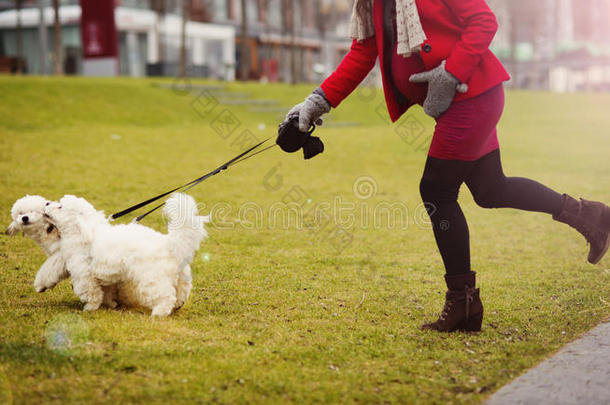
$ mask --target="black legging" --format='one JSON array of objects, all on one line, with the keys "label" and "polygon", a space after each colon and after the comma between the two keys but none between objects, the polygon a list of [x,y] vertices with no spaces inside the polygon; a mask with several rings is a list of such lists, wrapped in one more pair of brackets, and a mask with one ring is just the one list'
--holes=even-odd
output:
[{"label": "black legging", "polygon": [[420,192],[432,221],[435,238],[443,260],[447,274],[452,275],[461,274],[471,271],[468,224],[457,201],[460,187],[465,181],[477,204],[484,208],[514,208],[523,210],[556,214],[561,210],[564,199],[562,195],[537,182],[526,178],[506,177],[502,169],[499,149],[495,150],[475,161],[446,160],[428,157],[420,185]]}]

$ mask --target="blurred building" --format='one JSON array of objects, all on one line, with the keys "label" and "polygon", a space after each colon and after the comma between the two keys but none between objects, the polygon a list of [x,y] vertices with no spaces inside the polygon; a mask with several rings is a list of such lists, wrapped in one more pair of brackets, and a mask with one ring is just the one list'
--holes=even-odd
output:
[{"label": "blurred building", "polygon": [[[150,9],[149,1],[123,0],[115,10],[115,19],[118,32],[119,52],[119,74],[127,76],[164,75],[173,76],[178,74],[181,26],[182,19],[178,14],[169,12],[160,14]],[[0,11],[0,56],[17,57],[17,36],[16,23],[19,15],[22,27],[23,55],[26,73],[39,74],[51,71],[53,43],[53,25],[54,13],[49,1],[44,1],[45,6],[41,8],[37,7],[37,2],[23,2],[24,7],[19,13],[14,9]],[[235,28],[227,24],[218,24],[189,21],[186,28],[187,61],[190,75],[228,80],[233,80],[235,76]],[[66,74],[82,74],[82,48],[80,28],[81,9],[77,0],[61,1],[59,16],[61,27],[62,55],[62,65]],[[43,55],[44,44],[49,51],[46,58]],[[46,45],[41,41],[43,26]]]},{"label": "blurred building", "polygon": [[331,72],[349,49],[351,42],[347,36],[349,19],[351,14],[352,0],[246,0],[247,32],[247,55],[241,56],[242,31],[242,0],[203,0],[208,6],[208,18],[217,23],[229,24],[235,27],[237,33],[237,45],[238,75],[241,70],[241,63],[247,63],[248,78],[275,81],[302,81],[313,82],[318,81]]},{"label": "blurred building", "polygon": [[[119,33],[120,74],[133,76],[156,75],[177,76],[180,57],[180,34],[183,4],[189,4],[186,45],[187,75],[231,80],[244,71],[248,79],[294,82],[318,82],[331,73],[349,49],[351,41],[347,36],[353,0],[115,0],[117,5],[115,17]],[[500,27],[491,48],[506,65],[513,78],[509,85],[515,87],[559,91],[610,90],[610,0],[487,0],[498,17]],[[34,74],[48,71],[51,64],[49,56],[42,61],[39,5],[43,4],[46,48],[52,53],[52,19],[51,0],[21,0],[23,8],[21,12],[23,54],[27,71]],[[80,11],[77,0],[61,0],[60,17],[62,28],[63,65],[67,73],[81,74]],[[0,0],[0,56],[16,57],[17,53],[17,14],[14,8],[17,0]],[[242,25],[242,4],[245,4],[246,29],[244,54]]]},{"label": "blurred building", "polygon": [[[247,55],[242,56],[242,0],[190,0],[189,18],[186,43],[188,72],[190,76],[210,77],[232,80],[244,62],[247,66],[248,78],[275,81],[318,81],[335,67],[348,50],[351,41],[347,37],[351,0],[246,0],[247,30]],[[177,76],[180,57],[180,34],[183,1],[179,0],[119,0],[115,15],[118,30],[120,74],[132,76],[156,75]],[[22,0],[22,11],[16,13],[14,1],[0,0],[0,55],[17,57],[17,15],[21,19],[25,72],[38,74],[50,71],[51,65],[53,11],[49,0]],[[82,74],[82,50],[80,30],[80,9],[78,0],[62,0],[60,10],[64,71],[68,74]],[[45,36],[48,55],[43,62],[41,42],[41,20],[46,28]],[[43,3],[42,15],[38,6]]]},{"label": "blurred building", "polygon": [[610,91],[610,0],[540,0],[536,2],[525,0],[487,0],[499,19],[499,31],[492,45],[492,49],[503,61],[513,77],[510,85],[517,88],[549,90],[557,92],[592,91]]}]

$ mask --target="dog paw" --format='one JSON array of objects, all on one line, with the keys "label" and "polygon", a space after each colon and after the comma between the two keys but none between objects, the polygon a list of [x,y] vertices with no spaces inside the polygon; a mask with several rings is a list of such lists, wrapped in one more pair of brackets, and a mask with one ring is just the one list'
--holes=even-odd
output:
[{"label": "dog paw", "polygon": [[40,293],[50,290],[54,288],[56,284],[53,284],[45,285],[41,283],[35,283],[34,286],[37,292]]},{"label": "dog paw", "polygon": [[99,310],[100,305],[98,304],[87,303],[84,307],[83,310],[86,311],[96,311],[98,308]]},{"label": "dog paw", "polygon": [[171,313],[172,312],[171,309],[161,308],[153,308],[152,312],[151,313],[151,317],[168,317]]}]

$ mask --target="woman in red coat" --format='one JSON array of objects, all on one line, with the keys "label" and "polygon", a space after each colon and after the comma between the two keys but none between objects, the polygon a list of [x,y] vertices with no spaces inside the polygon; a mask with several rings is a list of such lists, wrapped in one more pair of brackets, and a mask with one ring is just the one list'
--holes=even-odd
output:
[{"label": "woman in red coat", "polygon": [[478,205],[485,208],[512,208],[550,214],[556,220],[570,225],[583,234],[591,246],[588,259],[593,265],[601,260],[610,245],[610,207],[602,203],[575,199],[565,194],[560,194],[533,180],[505,176],[502,169],[496,127],[504,107],[503,83],[510,76],[488,48],[497,30],[496,18],[484,0],[356,0],[352,19],[351,34],[354,39],[351,49],[335,72],[302,103],[294,107],[287,115],[287,121],[295,120],[303,133],[325,113],[338,106],[365,78],[379,58],[387,107],[392,121],[397,121],[405,111],[415,104],[423,105],[425,112],[436,119],[436,126],[420,185],[420,193],[430,216],[436,241],[446,269],[445,279],[448,289],[444,308],[438,320],[422,328],[443,331],[477,331],[481,329],[483,308],[475,282],[475,272],[471,270],[468,225],[457,201],[460,187],[465,182]]}]

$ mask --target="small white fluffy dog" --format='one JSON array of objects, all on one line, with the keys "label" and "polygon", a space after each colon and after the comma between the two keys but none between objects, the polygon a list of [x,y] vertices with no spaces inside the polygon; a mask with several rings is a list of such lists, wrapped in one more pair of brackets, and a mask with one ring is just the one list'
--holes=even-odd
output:
[{"label": "small white fluffy dog", "polygon": [[[14,236],[21,232],[26,237],[31,239],[42,248],[48,258],[38,271],[35,278],[34,285],[36,291],[40,293],[54,288],[59,282],[70,277],[64,258],[60,251],[60,235],[57,229],[44,215],[44,208],[49,200],[37,195],[26,195],[15,202],[11,210],[12,221],[5,233],[10,236]],[[130,298],[132,295],[128,285],[124,285],[121,291],[117,291],[117,286],[108,286],[104,288],[104,305],[111,308],[116,308],[117,302],[125,306],[137,306]]]},{"label": "small white fluffy dog", "polygon": [[133,294],[132,299],[140,305],[152,310],[152,316],[167,316],[184,304],[190,293],[192,282],[189,265],[207,233],[204,227],[207,217],[198,216],[195,200],[184,194],[175,194],[169,198],[163,211],[168,220],[168,234],[162,234],[140,224],[110,225],[102,214],[84,199],[66,195],[57,203],[48,203],[44,209],[45,217],[56,226],[61,236],[60,250],[72,279],[74,291],[85,304],[85,310],[97,310],[103,302],[103,286],[130,284]]},{"label": "small white fluffy dog", "polygon": [[36,276],[34,284],[37,292],[43,292],[54,287],[59,282],[69,277],[62,255],[59,253],[60,247],[60,235],[56,227],[47,220],[44,216],[44,208],[48,200],[40,196],[35,196],[28,195],[15,202],[11,210],[12,221],[6,230],[6,234],[12,236],[22,232],[24,236],[30,238],[43,249],[48,258],[39,270]]}]

